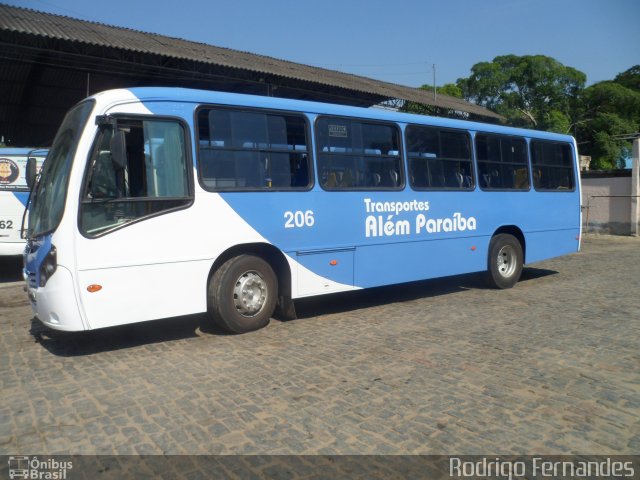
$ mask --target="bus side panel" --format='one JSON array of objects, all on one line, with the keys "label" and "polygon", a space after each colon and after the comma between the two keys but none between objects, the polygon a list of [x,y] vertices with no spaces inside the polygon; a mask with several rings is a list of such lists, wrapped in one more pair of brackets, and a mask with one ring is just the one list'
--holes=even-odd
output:
[{"label": "bus side panel", "polygon": [[578,250],[580,231],[580,227],[567,230],[555,230],[549,231],[531,232],[526,235],[527,246],[526,259],[527,264],[567,254],[574,253]]},{"label": "bus side panel", "polygon": [[295,297],[299,297],[344,291],[354,289],[354,249],[330,249],[328,250],[290,253],[290,257],[295,258],[295,271],[297,279],[294,285],[298,288],[294,291]]},{"label": "bus side panel", "polygon": [[[205,312],[207,308],[207,281],[211,267],[219,254],[243,240],[248,243],[261,242],[262,238],[222,201],[219,195],[198,191],[194,204],[183,210],[172,211],[129,224],[93,239],[78,235],[76,241],[76,258],[78,274],[78,287],[90,329],[182,315]],[[90,285],[101,285],[101,290],[91,293],[87,290]]]},{"label": "bus side panel", "polygon": [[528,211],[523,216],[526,220],[524,231],[526,242],[526,254],[525,263],[531,263],[579,251],[581,227],[580,210],[580,194],[578,190],[571,192],[531,192],[535,200]]},{"label": "bus side panel", "polygon": [[297,266],[293,269],[293,297],[334,292],[471,272],[486,269],[486,251],[493,218],[476,205],[477,192],[421,192],[405,191],[326,192],[317,188],[310,192],[290,192],[224,193],[220,195],[235,212],[271,244],[288,253]]},{"label": "bus side panel", "polygon": [[488,247],[489,237],[468,237],[464,238],[450,238],[443,240],[436,240],[395,244],[375,245],[358,247],[356,251],[356,266],[355,283],[364,288],[447,276],[486,270],[486,252]]},{"label": "bus side panel", "polygon": [[24,210],[29,192],[0,191],[0,255],[19,255],[23,253],[25,245],[25,241],[20,238],[20,232]]},{"label": "bus side panel", "polygon": [[[154,319],[164,318],[205,311],[205,283],[211,264],[210,260],[163,263],[82,271],[78,272],[78,278],[83,306],[91,328],[99,328]],[[87,289],[88,285],[103,285],[103,290],[91,293]]]}]

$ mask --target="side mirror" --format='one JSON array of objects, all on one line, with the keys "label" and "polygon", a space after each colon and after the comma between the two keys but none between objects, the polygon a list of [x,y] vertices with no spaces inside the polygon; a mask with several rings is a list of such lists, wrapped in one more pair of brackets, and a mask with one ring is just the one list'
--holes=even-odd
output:
[{"label": "side mirror", "polygon": [[37,166],[36,165],[36,158],[32,157],[28,157],[26,166],[26,170],[25,174],[27,185],[30,191],[32,189],[35,182]]},{"label": "side mirror", "polygon": [[110,141],[111,159],[116,170],[121,171],[125,169],[127,165],[126,144],[125,132],[121,131],[115,131]]}]

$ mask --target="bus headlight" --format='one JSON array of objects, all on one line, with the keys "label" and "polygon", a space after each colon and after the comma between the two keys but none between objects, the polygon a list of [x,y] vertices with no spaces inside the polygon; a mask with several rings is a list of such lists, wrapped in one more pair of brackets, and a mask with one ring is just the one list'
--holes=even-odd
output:
[{"label": "bus headlight", "polygon": [[51,244],[51,249],[43,261],[40,267],[39,272],[39,287],[44,287],[49,279],[55,272],[57,268],[57,251],[55,246]]}]

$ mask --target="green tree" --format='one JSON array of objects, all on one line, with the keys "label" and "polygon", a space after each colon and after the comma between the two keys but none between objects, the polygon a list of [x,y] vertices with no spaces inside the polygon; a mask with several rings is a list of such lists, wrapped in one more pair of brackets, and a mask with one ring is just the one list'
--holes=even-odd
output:
[{"label": "green tree", "polygon": [[614,81],[619,84],[625,87],[640,93],[640,65],[636,65],[618,75],[617,75]]},{"label": "green tree", "polygon": [[579,95],[586,81],[586,75],[571,67],[566,66],[552,58],[540,55],[526,56],[507,55],[496,57],[490,62],[480,62],[471,67],[471,75],[467,78],[458,79],[457,86],[463,91],[463,98],[490,109],[506,117],[509,124],[544,130],[552,130],[566,133],[577,117]]},{"label": "green tree", "polygon": [[[448,83],[436,88],[436,93],[439,94],[446,95],[452,97],[459,98],[463,98],[463,92],[456,84]],[[433,92],[433,86],[429,85],[424,85],[419,88]]]},{"label": "green tree", "polygon": [[[578,123],[577,135],[581,153],[592,157],[591,167],[595,169],[605,169],[620,168],[624,162],[624,158],[630,156],[631,142],[623,137],[638,131],[640,124],[640,92],[627,87],[617,81],[623,74],[616,76],[616,81],[606,81],[595,84],[585,89],[582,96],[582,114],[583,120]],[[633,78],[630,74],[625,77],[629,84],[633,84]],[[640,78],[640,69],[636,69],[636,77]]]},{"label": "green tree", "polygon": [[584,90],[582,97],[582,104],[585,116],[590,117],[594,116],[598,113],[614,113],[623,118],[636,121],[640,120],[640,91],[635,91],[616,82],[610,81],[604,81],[593,85]]}]

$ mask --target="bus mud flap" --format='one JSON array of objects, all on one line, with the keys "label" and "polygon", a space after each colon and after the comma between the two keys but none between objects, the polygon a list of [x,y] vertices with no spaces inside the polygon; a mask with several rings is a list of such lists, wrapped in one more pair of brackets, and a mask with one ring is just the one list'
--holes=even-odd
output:
[{"label": "bus mud flap", "polygon": [[294,302],[290,297],[280,296],[277,303],[276,309],[274,313],[274,317],[280,320],[293,320],[297,319]]}]

